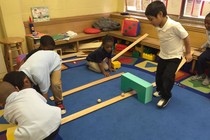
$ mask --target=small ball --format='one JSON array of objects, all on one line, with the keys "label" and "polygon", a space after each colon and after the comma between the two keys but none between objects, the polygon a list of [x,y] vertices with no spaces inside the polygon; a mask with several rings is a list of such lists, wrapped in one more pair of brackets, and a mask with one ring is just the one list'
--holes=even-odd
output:
[{"label": "small ball", "polygon": [[125,93],[121,93],[121,96],[124,97],[125,95]]},{"label": "small ball", "polygon": [[76,61],[72,62],[75,64],[76,64]]},{"label": "small ball", "polygon": [[101,103],[101,99],[98,99],[97,102],[100,103]]}]

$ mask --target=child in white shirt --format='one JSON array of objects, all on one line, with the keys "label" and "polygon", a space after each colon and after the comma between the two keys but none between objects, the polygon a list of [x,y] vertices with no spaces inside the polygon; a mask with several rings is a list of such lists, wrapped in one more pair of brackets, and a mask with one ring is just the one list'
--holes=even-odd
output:
[{"label": "child in white shirt", "polygon": [[49,140],[53,140],[57,134],[59,130],[59,128],[61,121],[61,112],[60,108],[53,106],[51,106],[46,103],[46,99],[33,89],[31,88],[27,88],[17,92],[14,86],[7,82],[1,82],[0,85],[0,106],[4,108],[4,118],[10,123],[15,124],[17,125],[17,129],[15,131],[14,135],[16,140],[44,140],[42,139]]},{"label": "child in white shirt", "polygon": [[[180,23],[173,20],[168,17],[167,14],[166,8],[163,2],[159,1],[152,1],[147,7],[145,13],[146,16],[153,26],[155,26],[157,30],[160,42],[160,48],[159,59],[156,74],[156,80],[157,90],[158,91],[153,94],[155,97],[161,97],[157,104],[158,108],[163,108],[167,105],[170,100],[172,96],[171,90],[172,90],[174,84],[176,71],[181,61],[183,55],[185,57],[187,62],[188,62],[192,61],[191,48],[189,44],[189,39],[187,31],[184,29]],[[185,56],[184,54],[184,50],[186,50]]]}]

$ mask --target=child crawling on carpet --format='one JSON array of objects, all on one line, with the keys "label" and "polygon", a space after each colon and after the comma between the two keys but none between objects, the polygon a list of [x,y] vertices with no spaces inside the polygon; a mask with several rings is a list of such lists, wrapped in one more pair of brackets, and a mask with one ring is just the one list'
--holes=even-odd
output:
[{"label": "child crawling on carpet", "polygon": [[35,90],[32,88],[28,88],[18,91],[16,89],[13,85],[7,82],[1,82],[0,85],[0,106],[4,108],[4,118],[10,123],[17,125],[17,127],[14,133],[14,135],[15,139],[20,140],[18,139],[25,140],[54,140],[57,135],[58,134],[61,121],[61,111],[59,107],[51,106],[46,103],[46,99]]},{"label": "child crawling on carpet", "polygon": [[106,35],[102,40],[102,45],[97,49],[93,52],[88,55],[86,59],[87,61],[88,68],[93,71],[104,74],[105,77],[110,76],[110,73],[105,70],[109,70],[111,72],[115,71],[112,67],[111,61],[112,53],[112,48],[114,44],[114,39],[113,37]]}]

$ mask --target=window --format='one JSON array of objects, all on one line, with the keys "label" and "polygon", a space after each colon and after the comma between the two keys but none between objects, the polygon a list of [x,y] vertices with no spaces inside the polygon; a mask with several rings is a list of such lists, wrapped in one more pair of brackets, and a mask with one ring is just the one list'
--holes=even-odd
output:
[{"label": "window", "polygon": [[[167,8],[168,14],[176,15],[182,18],[189,18],[204,19],[206,15],[210,12],[210,0],[172,0],[159,0],[163,2],[164,2]],[[143,13],[150,2],[154,1],[156,0],[125,0],[126,2],[126,11],[129,12],[134,12]],[[176,6],[174,8],[174,4],[178,6]],[[170,13],[171,12],[173,13]]]},{"label": "window", "polygon": [[[156,1],[154,0],[126,0],[126,10],[129,12],[144,12],[148,4],[152,2],[152,1]],[[168,0],[160,0],[165,3],[166,7],[167,5]]]},{"label": "window", "polygon": [[203,19],[205,18],[205,14],[206,15],[210,12],[209,8],[210,10],[210,0],[183,0],[182,6],[182,10],[181,14],[183,17],[196,18]]}]

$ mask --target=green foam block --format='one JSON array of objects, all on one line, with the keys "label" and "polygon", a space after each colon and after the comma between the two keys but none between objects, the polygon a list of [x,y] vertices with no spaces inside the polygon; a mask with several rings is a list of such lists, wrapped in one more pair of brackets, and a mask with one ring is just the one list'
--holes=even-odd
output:
[{"label": "green foam block", "polygon": [[131,90],[135,90],[137,92],[137,96],[139,101],[145,104],[151,101],[152,100],[152,96],[153,88],[152,84],[132,74],[128,72],[123,74],[122,73],[121,80],[121,89],[123,92],[127,92]]}]

